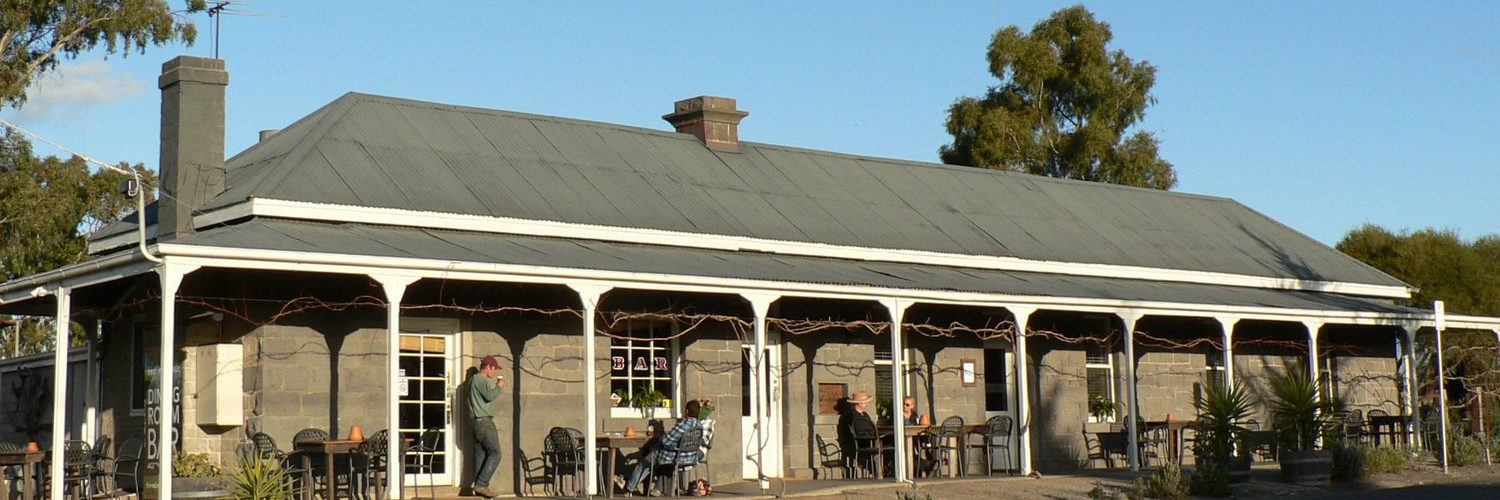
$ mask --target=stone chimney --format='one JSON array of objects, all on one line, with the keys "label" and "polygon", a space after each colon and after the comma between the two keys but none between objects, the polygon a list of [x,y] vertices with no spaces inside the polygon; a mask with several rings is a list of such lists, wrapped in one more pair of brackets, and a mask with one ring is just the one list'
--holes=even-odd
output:
[{"label": "stone chimney", "polygon": [[193,231],[193,213],[225,189],[225,88],[229,80],[223,60],[185,56],[179,56],[163,64],[158,83],[161,93],[161,122],[159,174],[162,194],[158,203],[158,241],[164,241]]},{"label": "stone chimney", "polygon": [[735,149],[738,145],[738,123],[750,113],[736,109],[736,101],[730,98],[707,96],[699,96],[675,102],[674,112],[662,117],[674,126],[677,132],[692,134],[709,147],[727,149]]}]

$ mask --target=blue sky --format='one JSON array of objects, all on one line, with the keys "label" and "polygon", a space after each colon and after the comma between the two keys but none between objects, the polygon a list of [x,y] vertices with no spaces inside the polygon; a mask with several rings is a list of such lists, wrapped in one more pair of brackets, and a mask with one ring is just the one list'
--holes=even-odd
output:
[{"label": "blue sky", "polygon": [[[219,51],[229,70],[226,148],[231,155],[253,144],[260,129],[281,128],[349,91],[668,129],[661,117],[677,99],[705,94],[732,97],[751,113],[741,126],[742,140],[933,162],[938,147],[950,140],[943,127],[947,107],[957,96],[976,95],[995,83],[984,56],[991,34],[1007,25],[1026,28],[1072,2],[677,2],[432,2],[244,0],[234,7],[271,16],[224,16]],[[1088,3],[1114,30],[1113,47],[1157,67],[1156,99],[1140,127],[1156,134],[1180,178],[1176,191],[1230,197],[1330,245],[1366,221],[1394,230],[1432,227],[1455,230],[1466,239],[1500,232],[1500,147],[1500,2],[1159,2]],[[0,116],[103,161],[157,164],[159,98],[155,83],[162,62],[178,54],[213,55],[212,20],[199,13],[200,39],[194,47],[158,47],[126,57],[85,54],[36,86],[25,108],[0,110]]]}]

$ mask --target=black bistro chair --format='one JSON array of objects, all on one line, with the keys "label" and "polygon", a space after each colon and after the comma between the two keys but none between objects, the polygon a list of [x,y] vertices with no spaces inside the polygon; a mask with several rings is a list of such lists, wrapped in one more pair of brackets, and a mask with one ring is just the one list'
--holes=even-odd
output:
[{"label": "black bistro chair", "polygon": [[[428,428],[421,433],[416,442],[406,448],[403,454],[403,474],[423,474],[428,477],[429,489],[429,498],[436,498],[435,480],[432,475],[436,472],[436,459],[441,447],[442,430],[438,428]],[[420,492],[420,483],[413,486]]]},{"label": "black bistro chair", "polygon": [[992,475],[994,468],[994,460],[995,456],[1003,457],[1007,474],[1012,469],[1010,440],[1013,421],[1010,416],[995,416],[987,420],[984,427],[971,431],[967,437],[966,444],[966,453],[970,448],[982,453],[986,476]]},{"label": "black bistro chair", "polygon": [[850,432],[853,437],[854,450],[844,450],[844,456],[854,477],[859,477],[863,471],[873,472],[875,478],[884,477],[883,444],[878,432],[873,423],[867,419],[855,419],[850,424]]},{"label": "black bistro chair", "polygon": [[553,482],[553,493],[562,494],[562,478],[567,475],[571,482],[571,492],[576,493],[580,485],[580,476],[582,476],[586,451],[583,447],[582,433],[576,429],[564,427],[553,427],[545,437],[543,455],[547,464],[551,467]]},{"label": "black bistro chair", "polygon": [[946,466],[948,476],[962,476],[965,472],[964,450],[961,446],[964,429],[964,421],[962,417],[956,416],[951,416],[944,419],[938,428],[935,436],[932,440],[932,446],[940,468]]},{"label": "black bistro chair", "polygon": [[528,456],[525,450],[519,450],[519,457],[523,472],[524,496],[535,496],[535,487],[541,484],[545,495],[550,496],[556,495],[553,487],[555,479],[550,466],[545,458],[538,456]]},{"label": "black bistro chair", "polygon": [[703,429],[699,427],[694,427],[683,432],[676,445],[670,448],[664,448],[662,452],[672,453],[675,458],[671,464],[658,464],[659,467],[669,467],[668,473],[670,492],[671,496],[677,496],[679,491],[686,489],[683,473],[694,470],[698,463],[703,441]]},{"label": "black bistro chair", "polygon": [[822,477],[815,479],[828,479],[831,475],[832,470],[839,470],[841,478],[849,478],[849,471],[846,464],[843,452],[836,443],[829,443],[825,441],[820,434],[815,434],[817,449],[820,457],[818,467]]}]

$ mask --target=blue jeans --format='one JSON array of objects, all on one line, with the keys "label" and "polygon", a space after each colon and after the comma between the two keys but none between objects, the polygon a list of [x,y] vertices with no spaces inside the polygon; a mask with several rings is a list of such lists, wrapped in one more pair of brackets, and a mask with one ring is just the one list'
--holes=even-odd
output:
[{"label": "blue jeans", "polygon": [[473,419],[473,433],[477,442],[476,451],[476,462],[478,466],[473,482],[474,486],[488,487],[490,481],[499,463],[500,453],[498,433],[491,417]]}]

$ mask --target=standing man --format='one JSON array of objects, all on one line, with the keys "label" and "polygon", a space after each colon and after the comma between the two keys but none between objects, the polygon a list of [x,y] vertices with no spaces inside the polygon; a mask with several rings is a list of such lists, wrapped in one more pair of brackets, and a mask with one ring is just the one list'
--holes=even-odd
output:
[{"label": "standing man", "polygon": [[493,400],[497,398],[505,384],[504,376],[500,374],[500,368],[497,358],[488,354],[482,360],[479,372],[470,378],[468,386],[469,412],[473,419],[473,434],[476,441],[476,463],[478,468],[474,477],[472,488],[475,494],[488,498],[495,498],[499,494],[489,487],[489,483],[498,465],[500,453],[498,432],[494,424],[491,407]]}]

